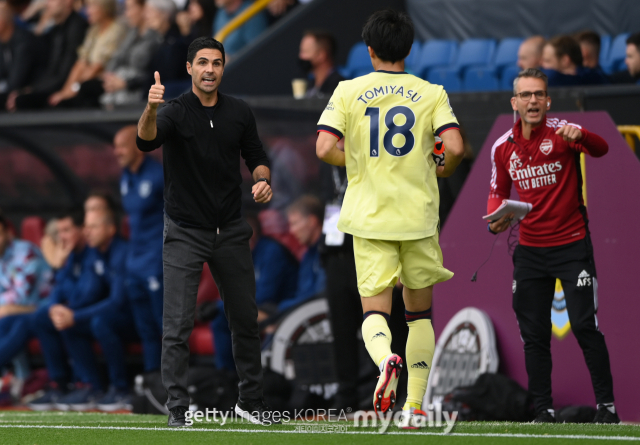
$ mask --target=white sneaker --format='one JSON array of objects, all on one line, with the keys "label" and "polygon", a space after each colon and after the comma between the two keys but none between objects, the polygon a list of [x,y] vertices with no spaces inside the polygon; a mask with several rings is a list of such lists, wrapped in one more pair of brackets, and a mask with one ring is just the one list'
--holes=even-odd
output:
[{"label": "white sneaker", "polygon": [[373,403],[376,414],[381,413],[385,413],[395,406],[396,398],[396,390],[399,377],[403,367],[403,360],[398,354],[391,354],[384,359],[380,366],[381,372],[378,382],[375,389]]}]

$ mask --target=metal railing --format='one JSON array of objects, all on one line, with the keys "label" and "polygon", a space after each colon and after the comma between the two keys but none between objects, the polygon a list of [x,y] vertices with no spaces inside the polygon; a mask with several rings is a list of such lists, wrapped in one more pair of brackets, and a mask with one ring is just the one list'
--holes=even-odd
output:
[{"label": "metal railing", "polygon": [[621,125],[617,127],[619,132],[624,136],[627,143],[634,152],[636,152],[636,139],[640,142],[640,126],[634,125]]},{"label": "metal railing", "polygon": [[223,43],[227,36],[239,28],[261,11],[265,9],[272,0],[256,0],[251,6],[246,9],[223,27],[220,31],[218,31],[214,37],[217,40]]}]

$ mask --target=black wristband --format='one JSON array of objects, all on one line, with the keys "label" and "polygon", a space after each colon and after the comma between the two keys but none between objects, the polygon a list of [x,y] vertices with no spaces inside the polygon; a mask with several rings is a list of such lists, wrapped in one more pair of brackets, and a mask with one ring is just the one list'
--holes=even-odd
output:
[{"label": "black wristband", "polygon": [[492,234],[497,235],[498,233],[491,230],[490,226],[491,222],[489,222],[487,226],[487,230]]},{"label": "black wristband", "polygon": [[256,183],[259,182],[265,182],[269,185],[270,185],[270,181],[266,178],[259,178],[256,182]]}]

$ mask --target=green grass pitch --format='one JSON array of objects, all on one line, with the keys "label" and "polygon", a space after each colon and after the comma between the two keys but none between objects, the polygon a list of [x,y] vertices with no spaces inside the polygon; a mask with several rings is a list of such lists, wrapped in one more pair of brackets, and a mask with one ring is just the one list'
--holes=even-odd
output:
[{"label": "green grass pitch", "polygon": [[[459,422],[450,434],[444,435],[443,428],[427,427],[419,430],[405,431],[391,425],[386,434],[380,434],[376,428],[355,427],[353,422],[295,422],[269,427],[256,426],[243,422],[228,423],[224,426],[211,422],[196,423],[192,428],[170,429],[166,427],[166,416],[88,413],[45,413],[2,411],[0,415],[0,445],[81,445],[104,444],[132,445],[219,444],[231,445],[272,444],[277,445],[300,444],[425,444],[571,444],[640,443],[640,425],[589,425],[563,424],[547,425],[505,422]],[[316,429],[335,430],[338,425],[341,431],[301,432],[303,425]]]}]

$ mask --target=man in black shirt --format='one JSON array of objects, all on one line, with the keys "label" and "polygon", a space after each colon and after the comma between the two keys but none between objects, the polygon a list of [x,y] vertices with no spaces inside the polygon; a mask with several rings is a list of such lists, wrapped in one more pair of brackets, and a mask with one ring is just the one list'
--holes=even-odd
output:
[{"label": "man in black shirt", "polygon": [[164,291],[163,334],[161,371],[164,385],[168,393],[169,426],[186,426],[185,412],[188,408],[187,375],[189,356],[188,342],[193,326],[198,286],[204,261],[208,263],[221,295],[232,335],[233,353],[239,378],[239,399],[234,412],[253,423],[262,424],[277,423],[262,397],[262,373],[255,293],[255,279],[249,243],[253,230],[241,216],[241,192],[240,155],[244,158],[255,182],[252,191],[255,202],[267,204],[271,199],[269,162],[258,136],[254,117],[246,103],[217,91],[224,72],[225,53],[221,43],[209,37],[200,37],[190,44],[187,57],[187,69],[192,78],[192,90],[171,101],[157,112],[165,91],[158,72],[149,93],[147,106],[138,124],[137,146],[143,151],[150,151],[163,145],[165,218],[163,251]]}]

